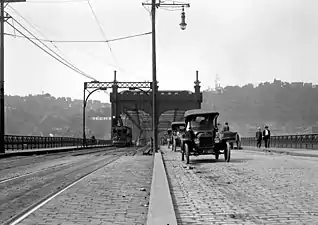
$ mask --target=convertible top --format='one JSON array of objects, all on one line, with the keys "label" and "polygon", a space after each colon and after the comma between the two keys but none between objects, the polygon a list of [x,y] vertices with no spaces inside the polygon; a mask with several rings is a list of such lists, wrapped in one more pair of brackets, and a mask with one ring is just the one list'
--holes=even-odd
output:
[{"label": "convertible top", "polygon": [[184,116],[185,118],[191,116],[200,115],[204,115],[211,114],[216,116],[220,114],[219,113],[215,111],[211,110],[199,109],[193,109],[191,110],[187,110],[184,114]]}]

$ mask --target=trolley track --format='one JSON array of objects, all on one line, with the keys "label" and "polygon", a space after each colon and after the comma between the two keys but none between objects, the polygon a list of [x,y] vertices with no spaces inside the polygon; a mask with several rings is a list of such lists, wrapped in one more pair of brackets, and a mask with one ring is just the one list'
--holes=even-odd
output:
[{"label": "trolley track", "polygon": [[10,159],[6,158],[0,159],[1,164],[0,165],[0,170],[13,168],[17,166],[23,166],[28,165],[32,163],[36,163],[44,159],[50,160],[53,158],[63,158],[61,157],[72,155],[89,154],[94,152],[103,151],[106,149],[110,148],[114,149],[116,147],[112,146],[109,146],[105,147],[101,147],[94,149],[86,149],[72,150],[54,153],[49,153],[41,155],[37,155],[23,156],[16,156],[10,157]]},{"label": "trolley track", "polygon": [[[43,173],[38,173],[36,177],[30,175],[30,179],[13,180],[0,185],[0,187],[3,186],[8,187],[9,190],[5,191],[5,187],[0,189],[4,190],[0,192],[0,223],[7,221],[3,224],[9,224],[16,218],[17,218],[47,199],[69,186],[80,179],[85,177],[92,173],[92,172],[102,168],[119,158],[124,155],[131,154],[135,154],[139,149],[120,148],[122,149],[116,149],[113,154],[110,152],[105,152],[92,156],[90,161],[86,163],[82,160],[75,163],[66,165],[62,168],[60,167],[55,170],[47,171]],[[16,214],[17,210],[21,213]],[[10,184],[10,186],[6,185],[3,184]]]},{"label": "trolley track", "polygon": [[[63,163],[59,163],[56,165],[48,166],[48,168],[42,168],[46,162],[51,162],[56,161],[59,159],[75,156],[79,156],[88,155],[100,152],[109,152],[116,151],[116,147],[110,147],[105,149],[105,148],[92,151],[86,151],[79,153],[70,154],[70,153],[62,155],[60,155],[57,157],[53,157],[45,158],[43,161],[43,158],[38,158],[38,162],[34,162],[31,158],[31,161],[27,164],[18,165],[4,168],[5,169],[0,170],[0,184],[8,181],[20,178],[34,174],[40,172],[44,170],[50,169],[50,167],[62,166]],[[36,167],[41,167],[37,170],[35,171],[32,170]],[[31,168],[27,167],[31,166]]]}]

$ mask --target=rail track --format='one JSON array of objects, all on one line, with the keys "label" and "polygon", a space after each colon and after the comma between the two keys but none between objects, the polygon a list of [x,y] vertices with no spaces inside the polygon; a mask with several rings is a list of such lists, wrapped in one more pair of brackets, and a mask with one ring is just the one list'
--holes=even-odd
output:
[{"label": "rail track", "polygon": [[[42,169],[38,171],[27,172],[28,168],[25,168],[31,165],[32,165],[32,169],[33,168],[42,163],[60,159],[65,157],[68,156],[76,156],[87,155],[100,152],[109,152],[116,151],[116,147],[111,146],[109,147],[94,149],[95,150],[89,149],[79,151],[58,153],[54,154],[49,154],[42,156],[28,157],[20,158],[13,160],[8,161],[6,160],[0,160],[0,184],[4,182],[8,181],[11,179],[17,179],[17,178],[26,176],[34,174],[41,171]],[[12,167],[13,168],[17,171],[10,174],[10,168],[12,171]],[[21,174],[21,170],[22,172],[24,174]]]},{"label": "rail track", "polygon": [[0,166],[0,170],[4,169],[4,166],[6,166],[9,164],[8,168],[16,167],[15,166],[15,165],[11,163],[18,162],[20,165],[26,162],[23,161],[29,161],[30,159],[35,160],[40,160],[44,158],[48,158],[65,157],[63,156],[72,154],[74,156],[84,154],[89,154],[94,152],[105,151],[105,149],[109,149],[107,148],[113,149],[116,147],[114,146],[109,146],[105,147],[101,147],[94,149],[84,149],[72,150],[60,152],[55,152],[45,154],[37,155],[36,154],[28,156],[13,156],[9,158],[1,158],[0,161],[1,162]]},{"label": "rail track", "polygon": [[38,173],[43,172],[54,167],[60,167],[66,164],[59,163],[56,165],[48,166],[44,169],[43,166],[46,162],[50,162],[56,160],[61,159],[67,156],[69,157],[74,156],[79,156],[92,154],[100,152],[111,152],[116,151],[116,147],[110,147],[106,148],[102,148],[93,150],[89,150],[78,152],[77,151],[73,153],[72,152],[61,154],[55,155],[57,154],[43,156],[39,157],[29,157],[24,159],[16,160],[12,162],[5,162],[1,161],[0,168],[0,185],[6,182],[21,178],[30,176]]},{"label": "rail track", "polygon": [[85,178],[96,171],[103,168],[117,160],[122,156],[127,154],[132,155],[136,154],[142,148],[112,148],[112,150],[96,151],[85,154],[80,154],[82,158],[74,162],[61,164],[55,167],[48,168],[45,170],[37,171],[19,176],[10,178],[0,181],[0,207],[0,224],[17,224],[20,222],[30,214],[40,208],[46,203]]}]

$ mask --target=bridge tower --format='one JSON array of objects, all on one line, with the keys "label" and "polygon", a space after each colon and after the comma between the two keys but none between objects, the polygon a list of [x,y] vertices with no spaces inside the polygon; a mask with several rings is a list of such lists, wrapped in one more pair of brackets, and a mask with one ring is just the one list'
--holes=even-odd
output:
[{"label": "bridge tower", "polygon": [[[111,88],[113,90],[110,94],[112,126],[122,125],[123,121],[120,115],[125,115],[132,123],[133,129],[135,128],[139,130],[139,134],[137,136],[141,137],[145,135],[149,137],[153,135],[147,135],[147,131],[152,130],[152,82],[121,82],[117,80],[116,71],[114,73],[114,80],[111,82],[101,82],[97,81],[87,82],[84,83],[84,94],[87,89],[102,90]],[[184,111],[191,109],[197,109],[201,108],[202,99],[202,95],[199,78],[198,71],[196,71],[196,77],[194,89],[194,92],[185,90],[182,91],[178,90],[158,90],[157,97],[157,114],[158,132],[166,131],[170,126],[171,122],[175,121],[182,120]],[[126,89],[124,90],[119,92],[119,89]]]}]

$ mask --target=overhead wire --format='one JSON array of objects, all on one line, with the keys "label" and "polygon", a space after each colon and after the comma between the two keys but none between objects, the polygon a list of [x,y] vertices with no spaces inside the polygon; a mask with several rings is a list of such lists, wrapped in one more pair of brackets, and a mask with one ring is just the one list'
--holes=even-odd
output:
[{"label": "overhead wire", "polygon": [[37,3],[35,4],[41,3],[39,4],[44,3],[63,3],[78,2],[85,2],[88,0],[69,0],[53,1],[32,1],[28,0],[28,1],[25,2],[28,3]]},{"label": "overhead wire", "polygon": [[[54,54],[67,64],[70,64],[70,67],[73,67],[76,71],[82,75],[91,79],[95,80],[97,80],[92,77],[86,74],[82,71],[81,71],[76,67],[68,60],[64,59],[51,49],[42,42],[50,42],[62,56],[63,54],[65,59],[66,58],[67,58],[60,49],[53,43],[58,43],[77,42],[77,43],[81,42],[85,43],[86,42],[90,43],[95,42],[106,42],[109,48],[117,66],[112,65],[112,67],[116,67],[124,73],[124,69],[120,68],[118,68],[119,64],[111,47],[109,43],[113,41],[122,40],[135,37],[151,34],[151,32],[148,32],[140,34],[132,35],[124,37],[117,38],[109,40],[106,39],[106,36],[102,26],[97,17],[95,12],[89,0],[64,0],[62,1],[29,1],[27,2],[34,3],[57,3],[78,2],[82,2],[87,1],[91,10],[92,13],[99,27],[102,34],[105,39],[105,41],[74,41],[75,40],[68,41],[50,40],[37,28],[25,18],[15,9],[9,5],[10,9],[12,10],[19,16],[29,25],[43,37],[44,37],[44,39],[38,38],[36,36],[32,35],[35,38],[29,37],[31,36],[26,35],[20,31],[19,33],[22,33],[22,35],[16,35],[15,32],[16,30],[14,24],[14,20],[12,20],[12,24],[13,25],[9,24],[13,29],[14,34],[5,33],[5,35],[7,35],[21,38],[25,38],[32,42],[34,44],[31,40],[36,40],[40,42]],[[29,32],[24,26],[23,28]]]},{"label": "overhead wire", "polygon": [[[34,41],[27,36],[21,31],[20,30],[9,23],[6,23],[10,26],[27,39],[42,50],[61,63],[69,68],[85,77],[96,81],[96,79],[82,71],[59,55],[51,49],[44,43],[37,39],[37,40],[47,48],[49,49],[49,51],[44,48],[42,47]],[[11,16],[11,20],[12,19],[18,24],[31,35],[35,38],[38,38],[32,33],[16,20]],[[50,51],[54,53],[53,54],[49,52]],[[56,56],[52,55],[55,54]]]},{"label": "overhead wire", "polygon": [[[90,2],[90,0],[87,0],[87,2],[89,6],[93,16],[105,40],[107,40],[107,38],[103,28],[100,22],[97,17],[97,16]],[[109,43],[107,42],[106,42],[114,59],[116,64],[117,64],[118,68],[120,69],[120,68],[119,64],[117,60]]]},{"label": "overhead wire", "polygon": [[[111,42],[119,40],[129,39],[130,38],[147,35],[153,33],[151,32],[148,32],[144,33],[133,35],[123,37],[107,40],[103,41],[105,40],[58,40],[40,39],[39,37],[39,40],[44,41],[42,42],[58,43],[96,43]],[[24,36],[11,34],[9,33],[4,33],[5,35],[17,37],[21,38],[25,38]],[[30,39],[34,39],[35,38],[29,37]]]},{"label": "overhead wire", "polygon": [[[29,25],[37,32],[43,37],[46,39],[48,39],[36,26],[29,21],[15,9],[11,6],[9,6],[10,9],[19,16]],[[51,43],[54,47],[60,54],[61,55],[67,60],[69,64],[75,64],[71,62],[61,50],[58,46],[51,42]],[[44,41],[36,37],[31,39],[41,41]],[[12,22],[14,21],[13,19]]]},{"label": "overhead wire", "polygon": [[[89,6],[93,16],[105,40],[107,40],[107,38],[103,28],[93,8],[91,2],[90,4],[90,0],[87,0]],[[116,68],[120,71],[124,73],[127,73],[127,71],[119,65],[118,61],[109,43],[107,42],[106,42],[114,59],[115,63],[117,66],[114,67]]]},{"label": "overhead wire", "polygon": [[[45,38],[46,39],[40,39],[38,38],[34,40],[36,40],[38,39],[44,42],[51,42],[51,43],[59,52],[62,55],[67,59],[68,58],[64,56],[66,55],[61,51],[61,49],[56,46],[53,42],[57,43],[78,42],[110,42],[114,41],[127,39],[145,35],[151,34],[151,32],[148,32],[140,34],[132,35],[124,37],[117,38],[109,40],[101,41],[59,41],[50,40],[35,26],[30,22],[15,9],[13,7],[9,6],[11,10],[19,16],[29,25],[37,31],[41,36]],[[120,69],[117,62],[117,66],[114,65],[106,62],[103,62],[110,66],[118,69],[122,71],[123,72],[125,72],[124,69]],[[23,36],[17,35],[14,37],[25,38],[24,36]],[[10,36],[14,36],[12,34],[6,33],[6,35]],[[32,39],[34,38],[30,37],[28,38]],[[84,0],[82,1],[86,1],[88,0]],[[69,59],[67,60],[71,62]],[[115,60],[116,62],[116,57]]]}]

